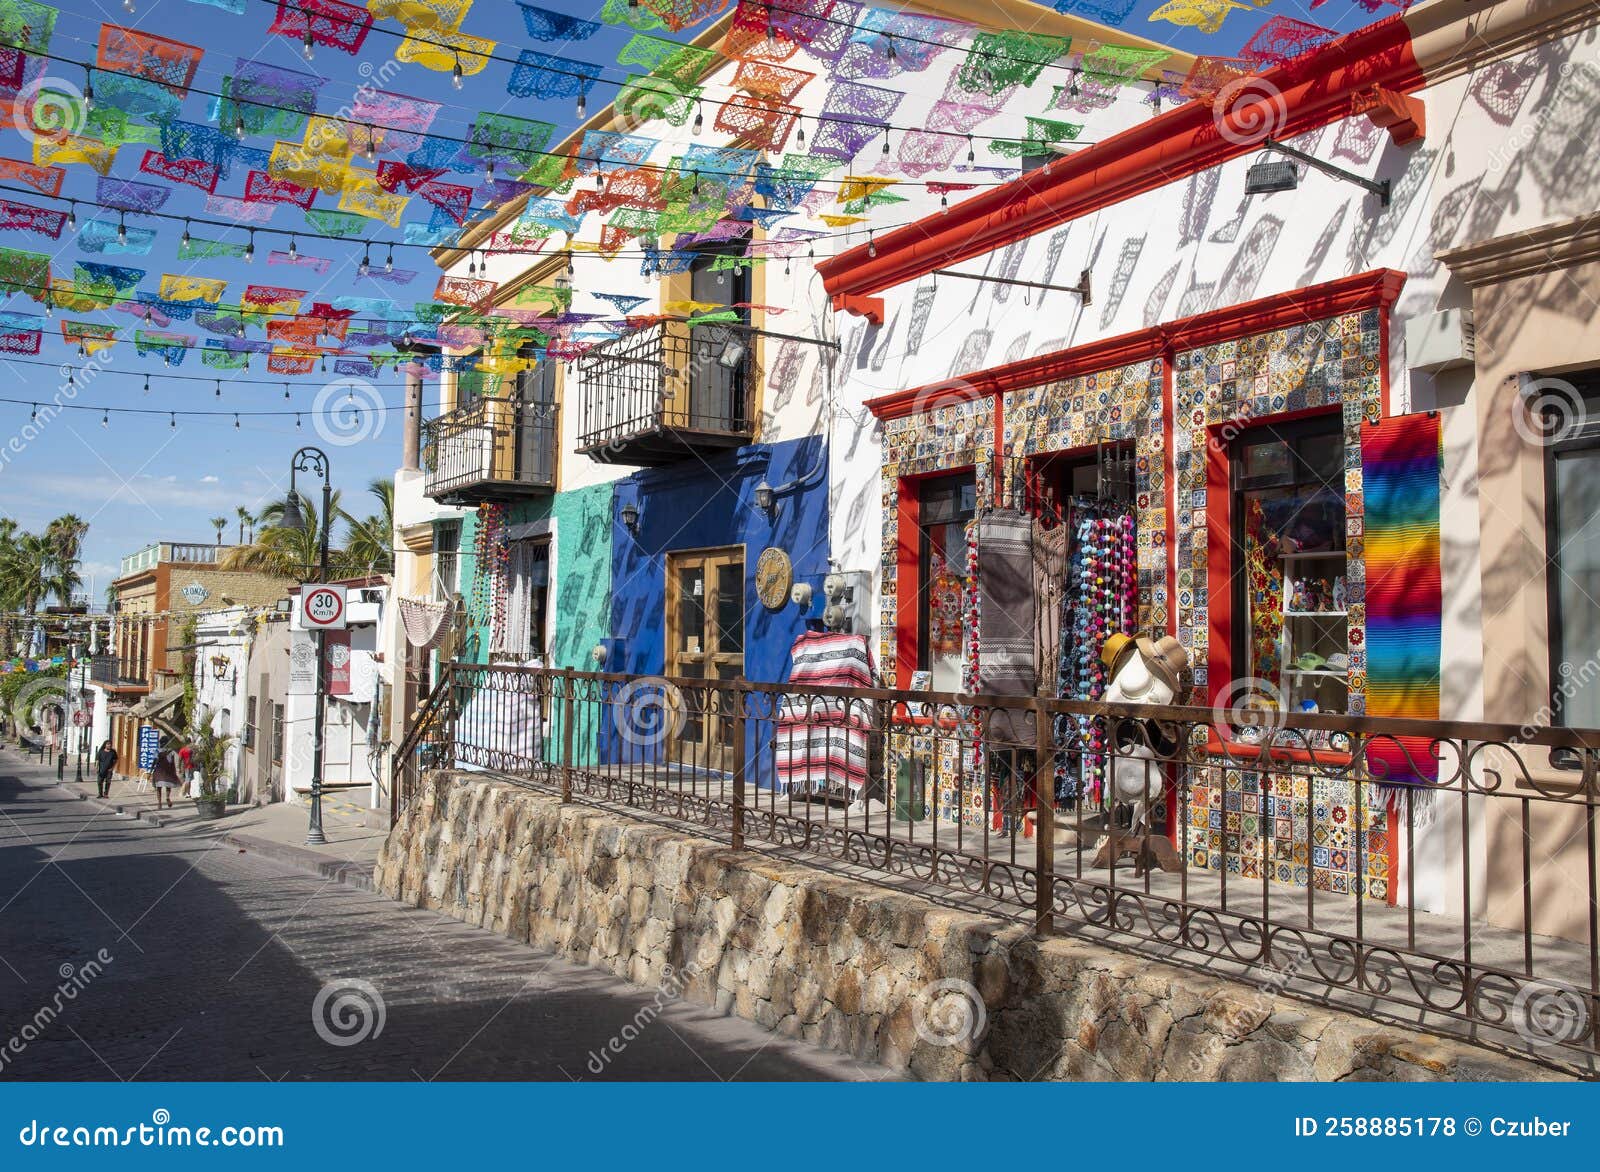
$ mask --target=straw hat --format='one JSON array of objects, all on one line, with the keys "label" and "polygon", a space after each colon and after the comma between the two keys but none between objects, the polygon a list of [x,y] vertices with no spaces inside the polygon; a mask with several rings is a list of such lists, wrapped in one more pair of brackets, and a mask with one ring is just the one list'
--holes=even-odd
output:
[{"label": "straw hat", "polygon": [[1154,640],[1147,637],[1115,633],[1108,638],[1103,646],[1101,658],[1113,678],[1125,662],[1128,655],[1136,651],[1142,656],[1152,674],[1163,681],[1176,696],[1180,690],[1180,674],[1189,664],[1188,654],[1176,638],[1166,634]]}]

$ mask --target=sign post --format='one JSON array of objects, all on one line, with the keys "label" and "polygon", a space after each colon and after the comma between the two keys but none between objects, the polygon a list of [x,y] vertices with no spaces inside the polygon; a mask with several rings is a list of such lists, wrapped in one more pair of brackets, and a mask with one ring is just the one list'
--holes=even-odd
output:
[{"label": "sign post", "polygon": [[[330,688],[327,655],[329,631],[342,632],[347,629],[346,593],[344,585],[309,583],[302,586],[300,613],[302,624],[316,633],[316,682],[314,740],[312,752],[311,805],[311,823],[306,842],[317,846],[325,842],[321,821],[322,763],[326,697]],[[325,516],[321,547],[322,569],[326,573],[327,533]]]}]

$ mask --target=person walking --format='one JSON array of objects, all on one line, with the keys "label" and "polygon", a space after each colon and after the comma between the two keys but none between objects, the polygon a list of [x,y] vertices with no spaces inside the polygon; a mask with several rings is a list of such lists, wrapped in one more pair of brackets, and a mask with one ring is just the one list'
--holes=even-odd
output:
[{"label": "person walking", "polygon": [[173,790],[180,785],[178,754],[173,750],[169,741],[162,748],[156,758],[152,771],[151,780],[156,793],[158,809],[162,807],[164,796],[166,807],[170,809],[173,805]]},{"label": "person walking", "polygon": [[191,743],[185,742],[178,752],[179,775],[188,796],[195,796],[194,781],[195,772],[194,747]]},{"label": "person walking", "polygon": [[98,751],[95,758],[96,764],[98,787],[97,798],[108,798],[113,770],[118,760],[118,753],[112,745],[111,739],[106,739]]}]

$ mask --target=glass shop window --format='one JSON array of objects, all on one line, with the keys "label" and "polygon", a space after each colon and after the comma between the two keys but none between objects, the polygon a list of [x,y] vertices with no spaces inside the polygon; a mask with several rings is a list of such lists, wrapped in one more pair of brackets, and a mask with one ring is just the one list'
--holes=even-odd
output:
[{"label": "glass shop window", "polygon": [[[1541,396],[1547,406],[1543,423],[1551,441],[1546,459],[1547,591],[1551,692],[1553,722],[1566,727],[1600,727],[1600,674],[1594,667],[1600,656],[1600,370],[1541,381]],[[1556,765],[1581,766],[1575,754],[1560,754]]]},{"label": "glass shop window", "polygon": [[1237,679],[1252,677],[1276,686],[1290,711],[1348,712],[1348,681],[1352,666],[1348,634],[1348,596],[1345,501],[1346,452],[1341,417],[1334,415],[1253,430],[1236,442],[1232,455],[1233,501],[1234,674]]},{"label": "glass shop window", "polygon": [[930,673],[931,687],[938,691],[957,691],[961,687],[963,622],[968,581],[967,527],[976,515],[976,473],[971,471],[927,480],[919,484],[919,576],[922,586],[918,610],[918,670]]}]

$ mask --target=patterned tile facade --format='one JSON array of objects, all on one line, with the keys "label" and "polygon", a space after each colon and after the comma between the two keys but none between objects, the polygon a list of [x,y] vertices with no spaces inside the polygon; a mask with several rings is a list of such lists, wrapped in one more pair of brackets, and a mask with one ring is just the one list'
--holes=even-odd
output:
[{"label": "patterned tile facade", "polygon": [[1162,404],[1162,361],[1158,358],[1005,394],[1003,417],[1007,459],[1004,463],[1007,499],[1012,499],[1010,481],[1027,457],[1054,452],[1091,449],[1096,443],[1134,441],[1139,612],[1138,625],[1141,630],[1165,629],[1168,620],[1167,569],[1166,457]]},{"label": "patterned tile facade", "polygon": [[880,654],[880,677],[892,686],[896,677],[896,643],[899,500],[899,479],[977,465],[977,505],[981,508],[988,504],[991,484],[990,470],[994,448],[994,399],[974,396],[940,404],[926,412],[883,422],[881,589],[879,624]]},{"label": "patterned tile facade", "polygon": [[[1278,415],[1322,407],[1340,407],[1344,427],[1350,712],[1365,713],[1365,568],[1361,433],[1364,422],[1382,417],[1381,313],[1371,310],[1177,353],[1175,360],[1176,575],[1178,638],[1190,652],[1196,696],[1208,696],[1209,592],[1229,589],[1229,583],[1208,581],[1207,449],[1220,428],[1223,433]],[[1189,779],[1189,864],[1259,880],[1264,867],[1273,880],[1343,895],[1363,889],[1369,898],[1390,899],[1387,810],[1380,796],[1364,791],[1358,803],[1354,783],[1338,775],[1308,776],[1211,766],[1194,769]]]},{"label": "patterned tile facade", "polygon": [[1261,880],[1264,867],[1270,880],[1347,896],[1363,889],[1367,898],[1386,901],[1391,897],[1390,876],[1389,810],[1384,796],[1374,788],[1337,775],[1313,776],[1206,766],[1191,770],[1187,815],[1189,824],[1184,844],[1191,867],[1216,870],[1247,880]]}]

